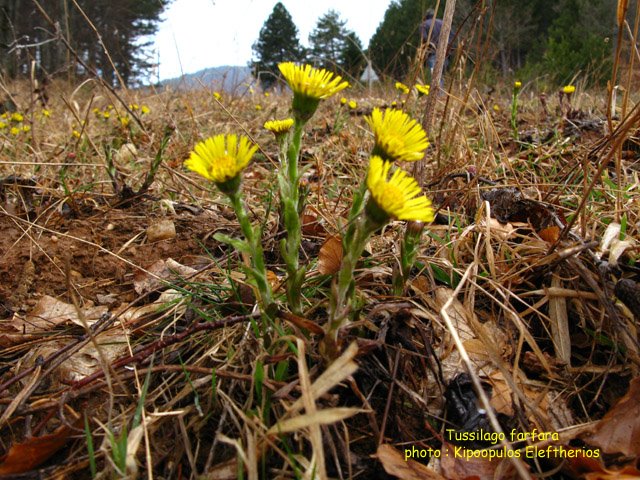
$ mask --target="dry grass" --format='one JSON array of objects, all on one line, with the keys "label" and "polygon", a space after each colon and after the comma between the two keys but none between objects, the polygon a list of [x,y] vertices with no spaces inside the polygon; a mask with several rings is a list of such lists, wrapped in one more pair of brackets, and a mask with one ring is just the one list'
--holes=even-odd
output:
[{"label": "dry grass", "polygon": [[[436,222],[429,226],[405,298],[393,297],[391,286],[403,225],[395,222],[373,238],[356,276],[358,307],[344,344],[353,344],[336,364],[324,365],[317,352],[317,325],[323,325],[330,278],[317,271],[318,253],[327,237],[340,234],[353,190],[363,178],[373,142],[361,114],[400,99],[392,88],[349,92],[359,106],[351,111],[334,99],[324,103],[307,130],[301,157],[310,191],[302,256],[311,266],[303,293],[306,307],[304,320],[281,312],[279,336],[268,346],[255,333],[255,300],[240,267],[243,259],[213,238],[214,233],[240,234],[232,213],[219,194],[181,166],[195,142],[206,135],[242,131],[261,145],[243,186],[253,219],[264,226],[264,249],[275,286],[282,282],[275,174],[277,146],[262,126],[265,120],[287,116],[288,93],[225,95],[218,102],[207,89],[189,92],[127,91],[118,98],[89,81],[73,90],[55,83],[50,89],[50,117],[44,117],[26,85],[10,86],[31,130],[12,135],[7,127],[0,131],[2,178],[0,269],[0,372],[1,449],[10,453],[0,471],[6,474],[40,471],[19,478],[89,478],[93,467],[100,477],[197,478],[385,478],[383,463],[372,456],[381,444],[441,450],[447,429],[461,427],[560,433],[560,445],[583,445],[584,433],[613,406],[639,372],[637,318],[612,294],[619,279],[640,280],[637,264],[640,215],[637,109],[607,126],[606,103],[601,92],[578,89],[569,111],[560,107],[555,93],[548,93],[546,114],[533,85],[526,85],[520,98],[520,143],[511,140],[508,88],[486,96],[457,84],[439,101],[427,164],[426,189],[439,209]],[[455,392],[464,390],[462,373],[467,373],[489,417],[471,420],[479,405],[466,403],[468,416],[454,410]],[[616,266],[600,242],[608,227],[618,222],[628,243]],[[144,181],[169,127],[170,139],[149,192],[132,198]],[[174,238],[150,244],[146,227],[169,219],[177,230]],[[541,460],[515,463],[508,479],[528,471],[550,472],[559,465]],[[44,462],[10,470],[12,455],[25,459],[28,447],[46,434],[34,457]],[[420,117],[425,99],[409,96],[404,109]],[[443,476],[453,478],[452,467],[433,463]],[[117,171],[106,172],[110,157]],[[150,113],[126,106],[148,106]]]}]

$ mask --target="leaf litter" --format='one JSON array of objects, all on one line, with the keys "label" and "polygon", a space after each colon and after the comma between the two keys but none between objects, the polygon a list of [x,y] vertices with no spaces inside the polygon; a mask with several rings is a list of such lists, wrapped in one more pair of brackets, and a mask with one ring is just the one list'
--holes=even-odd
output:
[{"label": "leaf litter", "polygon": [[[16,165],[16,177],[26,181],[6,183],[0,224],[0,302],[2,449],[0,471],[13,474],[40,469],[47,476],[87,476],[88,438],[69,409],[86,412],[99,468],[114,474],[115,437],[130,445],[125,457],[132,472],[150,469],[158,477],[235,478],[240,470],[250,477],[285,478],[304,471],[309,479],[319,464],[329,478],[382,477],[385,473],[397,478],[515,478],[519,475],[562,471],[566,478],[630,478],[638,472],[638,380],[637,309],[638,176],[630,166],[616,182],[625,192],[616,215],[616,191],[607,180],[585,193],[585,182],[599,175],[612,179],[614,169],[597,170],[616,141],[630,135],[629,125],[607,138],[599,118],[574,119],[565,139],[544,134],[532,145],[509,141],[508,119],[494,111],[468,117],[441,103],[443,125],[433,144],[448,144],[445,161],[428,165],[429,193],[439,210],[436,222],[426,229],[406,298],[391,295],[391,276],[403,224],[392,224],[373,239],[357,268],[357,318],[343,337],[354,344],[335,364],[323,365],[315,350],[326,315],[327,277],[339,268],[344,213],[372,142],[357,115],[334,131],[337,104],[324,104],[303,156],[310,194],[301,259],[310,266],[304,316],[280,315],[290,330],[269,353],[253,332],[255,298],[245,280],[241,258],[216,240],[214,234],[239,235],[239,227],[222,201],[180,168],[199,132],[244,125],[264,148],[244,182],[252,217],[263,221],[264,247],[275,288],[282,277],[277,214],[268,206],[275,146],[259,127],[266,113],[255,113],[250,99],[237,98],[228,106],[235,121],[202,91],[189,96],[160,91],[154,99],[180,131],[165,150],[166,160],[149,192],[123,206],[114,202],[111,179],[102,168],[73,166],[69,182],[93,187],[65,194],[58,167],[43,165],[36,176]],[[511,440],[510,433],[556,432],[553,444],[568,449],[602,450],[601,458],[564,461],[460,459],[446,453],[459,446],[451,432],[503,430],[514,450],[547,443],[529,438]],[[113,157],[126,185],[140,184],[161,138],[165,120],[160,116],[146,124],[147,132],[129,132],[123,145],[134,145],[136,154]],[[413,447],[440,452],[442,458],[405,459],[404,450]],[[272,96],[269,116],[286,115],[285,102]],[[149,226],[165,224],[168,231],[148,241]],[[95,128],[95,141],[113,137],[114,133]],[[42,143],[40,155],[53,157],[57,151]],[[91,163],[104,164],[99,152],[90,150]],[[530,106],[524,120],[534,125],[535,109]],[[385,93],[369,100],[381,107]],[[585,195],[591,200],[575,215]],[[142,389],[146,374],[151,378],[148,390]],[[191,117],[198,105],[204,114]]]}]

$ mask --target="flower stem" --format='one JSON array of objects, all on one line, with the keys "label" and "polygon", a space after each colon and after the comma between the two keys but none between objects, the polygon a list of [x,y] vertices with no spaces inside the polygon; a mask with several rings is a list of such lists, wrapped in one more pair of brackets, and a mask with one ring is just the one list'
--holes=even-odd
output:
[{"label": "flower stem", "polygon": [[322,347],[323,355],[328,359],[333,359],[339,354],[338,335],[339,331],[347,322],[353,294],[355,289],[354,270],[370,235],[381,226],[370,219],[364,211],[354,221],[353,235],[349,244],[343,244],[344,250],[341,267],[332,284],[329,311],[329,320],[326,326],[326,331]]},{"label": "flower stem", "polygon": [[251,252],[251,273],[254,279],[259,294],[263,312],[267,312],[268,308],[273,302],[271,288],[268,281],[263,252],[260,236],[255,231],[251,224],[243,204],[241,195],[239,191],[228,194],[237,217],[241,228]]},{"label": "flower stem", "polygon": [[[286,293],[289,306],[294,314],[302,314],[301,290],[305,275],[305,269],[299,267],[299,253],[301,242],[301,223],[300,216],[304,207],[304,197],[300,195],[300,181],[298,169],[298,165],[302,134],[305,123],[302,119],[295,119],[293,134],[286,153],[282,152],[282,166],[286,171],[286,177],[279,180],[284,222],[287,236],[281,246],[287,272],[287,284]],[[283,144],[283,150],[287,144]]]}]

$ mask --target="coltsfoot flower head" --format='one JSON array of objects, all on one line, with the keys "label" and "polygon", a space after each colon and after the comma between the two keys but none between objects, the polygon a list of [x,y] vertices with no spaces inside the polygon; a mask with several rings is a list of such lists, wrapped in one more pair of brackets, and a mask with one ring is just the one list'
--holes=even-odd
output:
[{"label": "coltsfoot flower head", "polygon": [[268,130],[273,133],[277,136],[285,134],[289,132],[295,121],[291,118],[288,118],[283,120],[272,120],[265,122],[264,127],[267,131]]},{"label": "coltsfoot flower head", "polygon": [[24,116],[21,113],[15,112],[13,114],[12,112],[11,118],[10,118],[12,122],[19,123],[23,121],[24,120]]},{"label": "coltsfoot flower head", "polygon": [[348,103],[348,107],[353,110],[357,108],[357,102],[353,100],[350,100]]},{"label": "coltsfoot flower head", "polygon": [[522,86],[522,82],[520,81],[515,81],[514,84],[514,90],[519,90]]},{"label": "coltsfoot flower head", "polygon": [[383,112],[375,107],[370,117],[364,117],[372,129],[375,137],[375,146],[372,155],[377,155],[388,161],[416,161],[420,160],[429,144],[425,131],[416,121],[403,111],[395,109],[387,109]]},{"label": "coltsfoot flower head", "polygon": [[226,135],[221,134],[207,139],[196,144],[189,158],[184,163],[185,167],[214,182],[223,193],[230,194],[237,192],[240,182],[240,174],[249,163],[257,148],[248,138],[232,134]]},{"label": "coltsfoot flower head", "polygon": [[431,206],[431,202],[425,195],[421,195],[421,189],[416,180],[404,171],[400,169],[396,169],[389,180],[388,175],[392,164],[377,156],[372,156],[370,160],[369,169],[367,177],[367,186],[371,196],[366,206],[366,213],[375,224],[382,225],[390,219],[430,222],[434,220],[434,211]]},{"label": "coltsfoot flower head", "polygon": [[404,94],[408,94],[410,91],[409,87],[401,82],[397,81],[396,83],[395,81],[395,88]]},{"label": "coltsfoot flower head", "polygon": [[567,85],[562,88],[562,92],[567,95],[570,95],[574,93],[576,89],[576,87],[572,85]]},{"label": "coltsfoot flower head", "polygon": [[415,88],[420,96],[425,96],[429,95],[430,91],[430,85],[425,85],[417,84],[416,83]]},{"label": "coltsfoot flower head", "polygon": [[285,79],[292,90],[294,95],[293,104],[293,110],[294,114],[303,121],[307,121],[315,112],[320,100],[328,98],[338,92],[348,87],[349,84],[340,77],[324,69],[317,69],[309,65],[297,65],[292,62],[279,63],[279,69]]}]

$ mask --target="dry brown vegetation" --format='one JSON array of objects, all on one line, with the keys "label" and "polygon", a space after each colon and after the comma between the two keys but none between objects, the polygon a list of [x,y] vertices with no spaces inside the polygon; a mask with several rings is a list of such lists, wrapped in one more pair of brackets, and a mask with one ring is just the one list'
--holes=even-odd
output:
[{"label": "dry brown vegetation", "polygon": [[[212,91],[122,91],[116,96],[90,81],[72,90],[58,83],[50,87],[47,117],[26,84],[8,87],[25,119],[0,130],[0,447],[0,474],[13,478],[90,478],[93,472],[101,478],[320,478],[323,469],[330,478],[510,478],[542,472],[561,478],[619,478],[636,475],[640,447],[638,318],[640,213],[639,110],[621,97],[612,118],[602,91],[579,88],[569,101],[550,90],[542,102],[536,84],[525,84],[519,100],[519,142],[512,139],[509,86],[487,94],[456,84],[439,100],[426,163],[425,189],[439,211],[435,223],[426,227],[418,259],[403,297],[392,296],[392,276],[404,224],[394,223],[373,237],[356,273],[358,307],[344,339],[345,353],[335,364],[324,365],[317,350],[332,275],[339,264],[340,235],[353,190],[362,181],[373,142],[363,118],[372,108],[406,100],[405,110],[420,118],[425,98],[399,95],[392,87],[346,93],[359,104],[351,110],[334,99],[324,102],[305,133],[302,160],[310,193],[304,219],[302,261],[311,265],[304,290],[305,318],[279,311],[280,336],[269,347],[254,333],[255,297],[242,272],[243,257],[214,239],[215,232],[240,235],[233,213],[216,190],[181,166],[196,141],[212,134],[244,131],[261,146],[242,184],[253,220],[264,224],[263,244],[274,287],[283,282],[275,173],[277,145],[262,126],[266,120],[288,116],[289,93],[212,96]],[[451,431],[504,431],[510,447],[523,454],[519,460],[462,459],[450,454],[456,447]],[[526,447],[551,445],[602,452],[598,459],[525,458]],[[437,451],[419,462],[405,461],[405,448]],[[140,191],[158,154],[162,162],[147,191]],[[534,431],[558,433],[555,439],[523,437]],[[466,450],[477,453],[487,442],[472,442]]]}]

